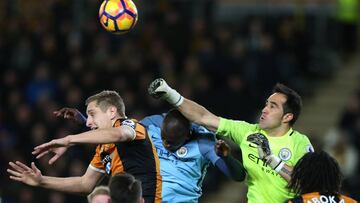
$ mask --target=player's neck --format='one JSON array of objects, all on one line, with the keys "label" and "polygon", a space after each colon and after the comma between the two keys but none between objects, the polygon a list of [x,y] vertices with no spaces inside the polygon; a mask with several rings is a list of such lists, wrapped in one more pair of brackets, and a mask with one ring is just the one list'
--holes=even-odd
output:
[{"label": "player's neck", "polygon": [[270,129],[265,130],[268,136],[275,137],[279,137],[283,136],[289,131],[290,127],[287,125],[282,125],[276,128]]},{"label": "player's neck", "polygon": [[111,127],[112,126],[114,126],[115,122],[120,119],[121,121],[121,119],[125,119],[127,118],[123,118],[119,116],[114,117],[111,121],[112,123]]}]

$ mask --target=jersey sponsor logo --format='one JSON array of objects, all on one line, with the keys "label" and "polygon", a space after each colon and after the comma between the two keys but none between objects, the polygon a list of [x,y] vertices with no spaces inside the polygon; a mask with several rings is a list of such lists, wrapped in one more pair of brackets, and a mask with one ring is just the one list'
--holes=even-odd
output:
[{"label": "jersey sponsor logo", "polygon": [[249,161],[250,160],[253,162],[262,166],[267,166],[266,162],[261,159],[257,156],[253,154],[248,154]]},{"label": "jersey sponsor logo", "polygon": [[105,166],[105,170],[107,174],[110,174],[111,172],[111,165],[112,159],[111,154],[110,154],[107,152],[102,152],[100,153],[101,159],[101,160],[104,166]]},{"label": "jersey sponsor logo", "polygon": [[186,147],[183,146],[177,150],[176,153],[178,157],[185,157],[187,155],[188,151]]},{"label": "jersey sponsor logo", "polygon": [[268,174],[270,174],[274,176],[279,176],[279,174],[268,166],[265,161],[261,159],[257,156],[253,154],[249,153],[251,154],[248,154],[248,159],[255,163],[256,164],[260,166],[262,171]]},{"label": "jersey sponsor logo", "polygon": [[124,122],[123,120],[121,124],[127,126],[131,127],[131,128],[135,129],[136,125],[136,123],[134,121],[130,120],[124,120]]},{"label": "jersey sponsor logo", "polygon": [[111,172],[111,162],[108,162],[105,167],[105,170],[107,174],[110,174]]},{"label": "jersey sponsor logo", "polygon": [[280,150],[278,156],[281,160],[286,161],[290,159],[292,155],[291,151],[289,151],[291,150],[287,148],[283,148],[281,149]]},{"label": "jersey sponsor logo", "polygon": [[306,145],[305,150],[307,152],[314,152],[314,149],[312,145],[311,144],[307,144],[309,145]]}]

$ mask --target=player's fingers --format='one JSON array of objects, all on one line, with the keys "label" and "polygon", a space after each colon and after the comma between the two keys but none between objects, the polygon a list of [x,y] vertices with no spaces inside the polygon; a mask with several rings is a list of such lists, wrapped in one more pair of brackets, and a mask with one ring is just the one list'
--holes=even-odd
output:
[{"label": "player's fingers", "polygon": [[48,163],[51,165],[56,161],[57,161],[60,156],[57,154],[55,155],[50,159]]},{"label": "player's fingers", "polygon": [[57,112],[57,116],[61,116],[67,111],[66,108],[60,108],[62,109],[55,111]]},{"label": "player's fingers", "polygon": [[58,117],[62,116],[63,112],[60,110],[52,112],[54,113],[56,117]]},{"label": "player's fingers", "polygon": [[7,169],[7,172],[11,174],[13,176],[15,176],[20,177],[22,174],[16,171],[9,169]]},{"label": "player's fingers", "polygon": [[38,173],[41,171],[36,167],[36,166],[34,162],[32,162],[31,165],[32,170]]},{"label": "player's fingers", "polygon": [[223,148],[224,144],[224,141],[222,140],[221,139],[218,143],[219,147],[222,148]]},{"label": "player's fingers", "polygon": [[41,151],[42,148],[43,150],[44,146],[43,148],[44,144],[40,144],[42,145],[39,145],[35,147],[34,146],[34,151]]},{"label": "player's fingers", "polygon": [[64,118],[69,118],[74,117],[74,113],[70,111],[68,111],[64,114]]},{"label": "player's fingers", "polygon": [[38,159],[49,153],[49,150],[45,150],[47,151],[44,151],[38,155],[37,154],[36,159]]},{"label": "player's fingers", "polygon": [[23,169],[16,164],[12,162],[9,162],[9,164],[12,168],[21,173],[24,171]]},{"label": "player's fingers", "polygon": [[42,152],[42,149],[36,148],[37,149],[33,148],[35,149],[32,151],[33,156],[34,155],[38,154]]},{"label": "player's fingers", "polygon": [[30,168],[24,164],[19,161],[16,161],[16,164],[22,168],[26,171],[31,171],[31,168]]},{"label": "player's fingers", "polygon": [[34,146],[34,150],[38,150],[42,151],[48,148],[52,145],[52,141],[45,143],[35,147]]},{"label": "player's fingers", "polygon": [[9,176],[10,179],[21,182],[23,180],[19,177],[13,176]]},{"label": "player's fingers", "polygon": [[216,145],[215,147],[215,151],[217,154],[221,153],[222,150],[220,145]]}]

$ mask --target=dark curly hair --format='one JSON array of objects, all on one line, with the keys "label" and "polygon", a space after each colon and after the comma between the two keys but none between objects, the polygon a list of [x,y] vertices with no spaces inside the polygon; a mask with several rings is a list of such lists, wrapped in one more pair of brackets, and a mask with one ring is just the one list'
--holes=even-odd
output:
[{"label": "dark curly hair", "polygon": [[325,195],[338,195],[341,187],[342,175],[337,161],[324,151],[318,152],[310,152],[304,155],[297,163],[294,168],[291,176],[291,180],[288,185],[288,188],[298,196],[299,195],[308,193],[313,192],[318,192]]}]

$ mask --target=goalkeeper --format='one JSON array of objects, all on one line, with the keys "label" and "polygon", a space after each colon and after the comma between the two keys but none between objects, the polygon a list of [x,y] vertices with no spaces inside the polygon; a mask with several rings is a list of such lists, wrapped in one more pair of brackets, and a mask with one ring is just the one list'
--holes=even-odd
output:
[{"label": "goalkeeper", "polygon": [[308,138],[304,135],[291,128],[296,121],[300,113],[302,104],[300,96],[293,90],[282,84],[278,84],[273,88],[273,92],[268,98],[262,111],[258,124],[251,124],[244,121],[238,121],[222,118],[215,115],[210,112],[202,106],[181,96],[177,91],[168,86],[164,79],[156,79],[149,85],[149,94],[156,98],[160,98],[164,99],[174,106],[178,108],[182,114],[192,122],[202,125],[218,134],[229,137],[233,141],[241,147],[243,163],[248,175],[247,180],[248,190],[247,197],[249,202],[264,202],[268,203],[275,202],[283,202],[287,199],[291,198],[295,195],[290,193],[286,186],[291,177],[292,168],[296,163],[304,154],[314,150]]}]

